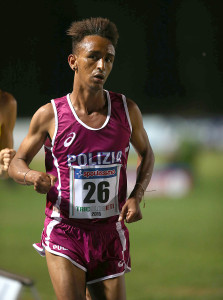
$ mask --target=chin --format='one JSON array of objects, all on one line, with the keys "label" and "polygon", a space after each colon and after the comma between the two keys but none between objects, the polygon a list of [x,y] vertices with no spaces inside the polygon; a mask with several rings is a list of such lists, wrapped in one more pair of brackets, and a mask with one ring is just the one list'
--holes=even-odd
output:
[{"label": "chin", "polygon": [[102,90],[103,90],[103,84],[93,84],[95,85],[91,85],[90,88],[90,89],[95,91]]}]

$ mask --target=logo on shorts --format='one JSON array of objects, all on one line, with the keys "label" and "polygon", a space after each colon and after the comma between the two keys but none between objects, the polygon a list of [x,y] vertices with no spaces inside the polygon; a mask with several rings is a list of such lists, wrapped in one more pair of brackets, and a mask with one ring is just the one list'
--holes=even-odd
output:
[{"label": "logo on shorts", "polygon": [[76,136],[76,133],[75,132],[72,132],[66,136],[70,136],[64,141],[64,147],[69,147],[72,143],[74,140]]},{"label": "logo on shorts", "polygon": [[118,263],[118,267],[122,267],[124,265],[124,261],[119,261]]},{"label": "logo on shorts", "polygon": [[53,250],[69,250],[64,247],[59,245],[58,245],[53,245]]}]

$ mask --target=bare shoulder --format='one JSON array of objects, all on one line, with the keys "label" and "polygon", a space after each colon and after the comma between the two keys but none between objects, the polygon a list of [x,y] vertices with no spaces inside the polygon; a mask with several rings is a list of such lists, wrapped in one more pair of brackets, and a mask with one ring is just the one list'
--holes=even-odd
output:
[{"label": "bare shoulder", "polygon": [[35,116],[42,118],[42,119],[49,118],[53,117],[54,115],[53,107],[51,103],[48,103],[44,105],[39,108],[34,115]]},{"label": "bare shoulder", "polygon": [[40,128],[44,131],[49,131],[49,129],[54,121],[54,113],[53,108],[51,103],[47,103],[38,109],[33,116],[31,121],[31,125],[33,129],[36,128]]},{"label": "bare shoulder", "polygon": [[139,125],[137,124],[141,123],[142,119],[142,115],[140,110],[137,104],[131,99],[127,98],[126,100],[128,108],[130,118],[132,125]]},{"label": "bare shoulder", "polygon": [[35,113],[32,118],[29,129],[29,134],[35,134],[37,133],[45,135],[49,132],[50,136],[54,129],[54,113],[53,108],[51,103],[48,103],[48,104],[41,106]]},{"label": "bare shoulder", "polygon": [[137,104],[131,99],[130,98],[126,98],[127,106],[128,104],[128,109],[131,109],[138,108]]},{"label": "bare shoulder", "polygon": [[0,90],[0,104],[1,110],[8,111],[13,111],[17,109],[17,104],[16,100],[12,94],[4,91]]}]

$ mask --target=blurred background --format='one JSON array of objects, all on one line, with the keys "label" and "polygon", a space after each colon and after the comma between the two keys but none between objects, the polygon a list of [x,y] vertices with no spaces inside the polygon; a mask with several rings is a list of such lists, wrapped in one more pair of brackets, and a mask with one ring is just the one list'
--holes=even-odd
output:
[{"label": "blurred background", "polygon": [[[152,179],[144,199],[143,220],[137,223],[128,225],[130,231],[132,260],[132,272],[126,276],[127,294],[129,300],[192,299],[223,299],[223,206],[222,202],[223,182],[223,40],[222,0],[151,0],[134,2],[125,0],[39,0],[38,2],[16,1],[2,1],[0,5],[1,14],[0,23],[1,51],[0,60],[0,88],[13,94],[18,104],[18,116],[14,132],[15,150],[19,147],[28,130],[30,119],[37,109],[54,98],[62,96],[72,91],[73,73],[68,66],[67,58],[71,50],[71,42],[65,33],[72,21],[90,17],[107,17],[117,25],[120,36],[113,70],[105,86],[106,89],[122,93],[136,102],[143,113],[144,125],[155,153],[156,163]],[[43,300],[56,299],[50,281],[45,262],[32,248],[32,243],[39,241],[44,220],[45,197],[34,192],[32,187],[19,186],[11,180],[0,181],[0,268],[12,272],[32,278]],[[128,169],[128,191],[134,185],[136,160],[134,150],[131,148]],[[41,170],[45,168],[42,150],[32,163],[32,167]],[[24,289],[20,299],[32,299],[28,289]]]}]

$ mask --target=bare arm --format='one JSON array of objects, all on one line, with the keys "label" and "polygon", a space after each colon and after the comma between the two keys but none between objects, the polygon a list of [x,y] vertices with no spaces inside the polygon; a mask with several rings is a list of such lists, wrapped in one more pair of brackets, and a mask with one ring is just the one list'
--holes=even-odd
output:
[{"label": "bare arm", "polygon": [[4,178],[4,179],[8,177],[8,168],[11,161],[15,154],[15,150],[11,149],[13,148],[13,130],[15,125],[17,110],[17,105],[16,101],[12,95],[6,92],[1,92],[0,107],[1,114],[2,120],[0,125],[1,125],[0,148],[0,178]]},{"label": "bare arm", "polygon": [[1,125],[1,134],[0,145],[0,149],[9,148],[13,148],[13,131],[15,124],[16,120],[17,108],[17,103],[13,96],[11,94],[4,92],[4,94],[2,97],[0,106],[1,110],[3,113],[3,121]]},{"label": "bare arm", "polygon": [[56,181],[56,177],[46,173],[33,170],[29,170],[29,165],[34,157],[39,151],[43,145],[48,133],[52,135],[52,130],[54,123],[54,116],[52,106],[51,104],[47,104],[39,109],[34,115],[31,121],[29,131],[19,148],[9,167],[9,175],[17,182],[21,184],[34,185],[35,190],[40,193],[47,193],[51,187]]},{"label": "bare arm", "polygon": [[132,125],[132,131],[131,142],[135,149],[138,155],[137,177],[135,186],[132,191],[126,203],[123,207],[120,216],[119,220],[125,219],[129,223],[134,222],[140,220],[142,216],[139,204],[141,201],[145,191],[151,179],[152,174],[154,165],[154,155],[146,132],[143,126],[143,122],[141,113],[137,105],[133,101],[129,100],[127,101],[129,112],[130,118]]}]

